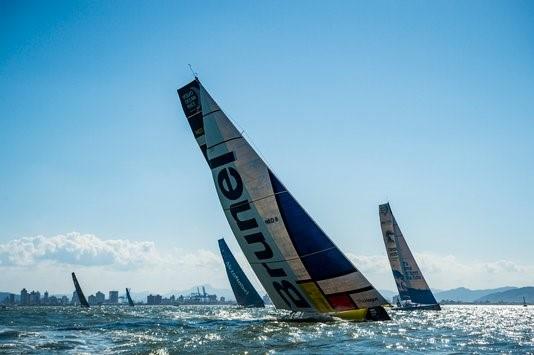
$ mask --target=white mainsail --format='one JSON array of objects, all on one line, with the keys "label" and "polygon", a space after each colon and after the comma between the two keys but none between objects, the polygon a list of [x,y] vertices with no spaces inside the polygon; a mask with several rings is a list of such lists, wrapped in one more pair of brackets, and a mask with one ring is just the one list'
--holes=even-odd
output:
[{"label": "white mainsail", "polygon": [[353,319],[381,320],[390,318],[381,306],[388,303],[360,272],[352,264],[316,224],[286,189],[223,112],[197,79],[177,91],[183,108],[198,143],[211,169],[219,198],[232,230],[249,263],[276,307],[295,311],[321,313],[333,313],[342,317]]}]

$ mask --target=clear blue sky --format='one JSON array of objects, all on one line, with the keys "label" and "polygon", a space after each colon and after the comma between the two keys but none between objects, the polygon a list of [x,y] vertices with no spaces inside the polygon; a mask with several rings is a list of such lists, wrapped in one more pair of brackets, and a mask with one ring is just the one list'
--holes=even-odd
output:
[{"label": "clear blue sky", "polygon": [[534,208],[534,3],[527,1],[442,1],[314,2],[308,1],[230,2],[178,1],[142,2],[138,1],[86,2],[0,1],[0,244],[17,238],[41,235],[49,236],[74,231],[94,234],[105,239],[153,240],[160,248],[217,249],[216,238],[226,235],[235,251],[236,245],[220,207],[210,173],[194,141],[178,101],[176,89],[192,79],[187,63],[191,63],[206,86],[228,115],[240,125],[291,192],[342,249],[362,255],[385,254],[378,221],[378,204],[388,200],[411,246],[418,251],[486,261],[505,259],[520,263],[532,263]]}]

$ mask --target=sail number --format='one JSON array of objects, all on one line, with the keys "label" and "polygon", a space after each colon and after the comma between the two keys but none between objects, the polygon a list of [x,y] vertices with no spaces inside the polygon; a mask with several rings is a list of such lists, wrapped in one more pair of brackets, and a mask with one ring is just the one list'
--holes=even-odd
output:
[{"label": "sail number", "polygon": [[279,218],[278,220],[278,217],[270,217],[272,218],[268,218],[264,220],[265,224],[269,224],[273,223],[278,222]]}]

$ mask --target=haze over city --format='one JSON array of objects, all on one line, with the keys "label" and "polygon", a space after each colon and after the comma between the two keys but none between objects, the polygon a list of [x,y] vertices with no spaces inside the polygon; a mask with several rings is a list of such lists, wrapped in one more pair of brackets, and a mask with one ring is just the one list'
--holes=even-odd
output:
[{"label": "haze over city", "polygon": [[158,6],[141,2],[134,7],[122,2],[63,2],[54,8],[43,2],[1,2],[0,12],[0,291],[20,292],[22,288],[68,294],[73,293],[70,271],[82,275],[87,294],[123,287],[158,292],[187,289],[202,283],[229,289],[216,241],[223,235],[255,286],[262,290],[237,245],[223,213],[210,176],[180,106],[175,90],[191,80],[190,63],[228,116],[235,121],[299,202],[377,288],[395,290],[378,221],[378,204],[389,201],[427,280],[433,288],[521,286],[534,285],[533,237],[529,231],[534,217],[534,140],[534,85],[533,8],[527,1],[508,7],[505,2],[423,3],[398,4],[346,2],[341,6],[324,8],[320,2],[279,2],[255,3],[237,1],[230,4],[163,2]]}]

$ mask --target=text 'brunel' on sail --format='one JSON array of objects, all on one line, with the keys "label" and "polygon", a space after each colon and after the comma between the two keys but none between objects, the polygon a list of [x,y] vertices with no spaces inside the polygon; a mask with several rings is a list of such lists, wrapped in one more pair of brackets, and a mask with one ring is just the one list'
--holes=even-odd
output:
[{"label": "text 'brunel' on sail", "polygon": [[219,239],[218,243],[229,281],[235,297],[238,304],[245,307],[264,307],[264,303],[260,296],[244,273],[234,257],[224,239]]},{"label": "text 'brunel' on sail", "polygon": [[178,90],[180,101],[195,138],[211,170],[219,198],[232,230],[249,263],[276,307],[296,311],[312,313],[325,313],[353,320],[383,320],[390,319],[383,307],[387,302],[382,296],[342,253],[299,204],[244,138],[197,79]]},{"label": "text 'brunel' on sail", "polygon": [[379,205],[379,214],[381,227],[386,250],[396,284],[399,292],[398,309],[409,310],[420,310],[424,309],[437,310],[441,309],[424,278],[422,273],[413,256],[401,231],[392,213],[389,203]]}]

